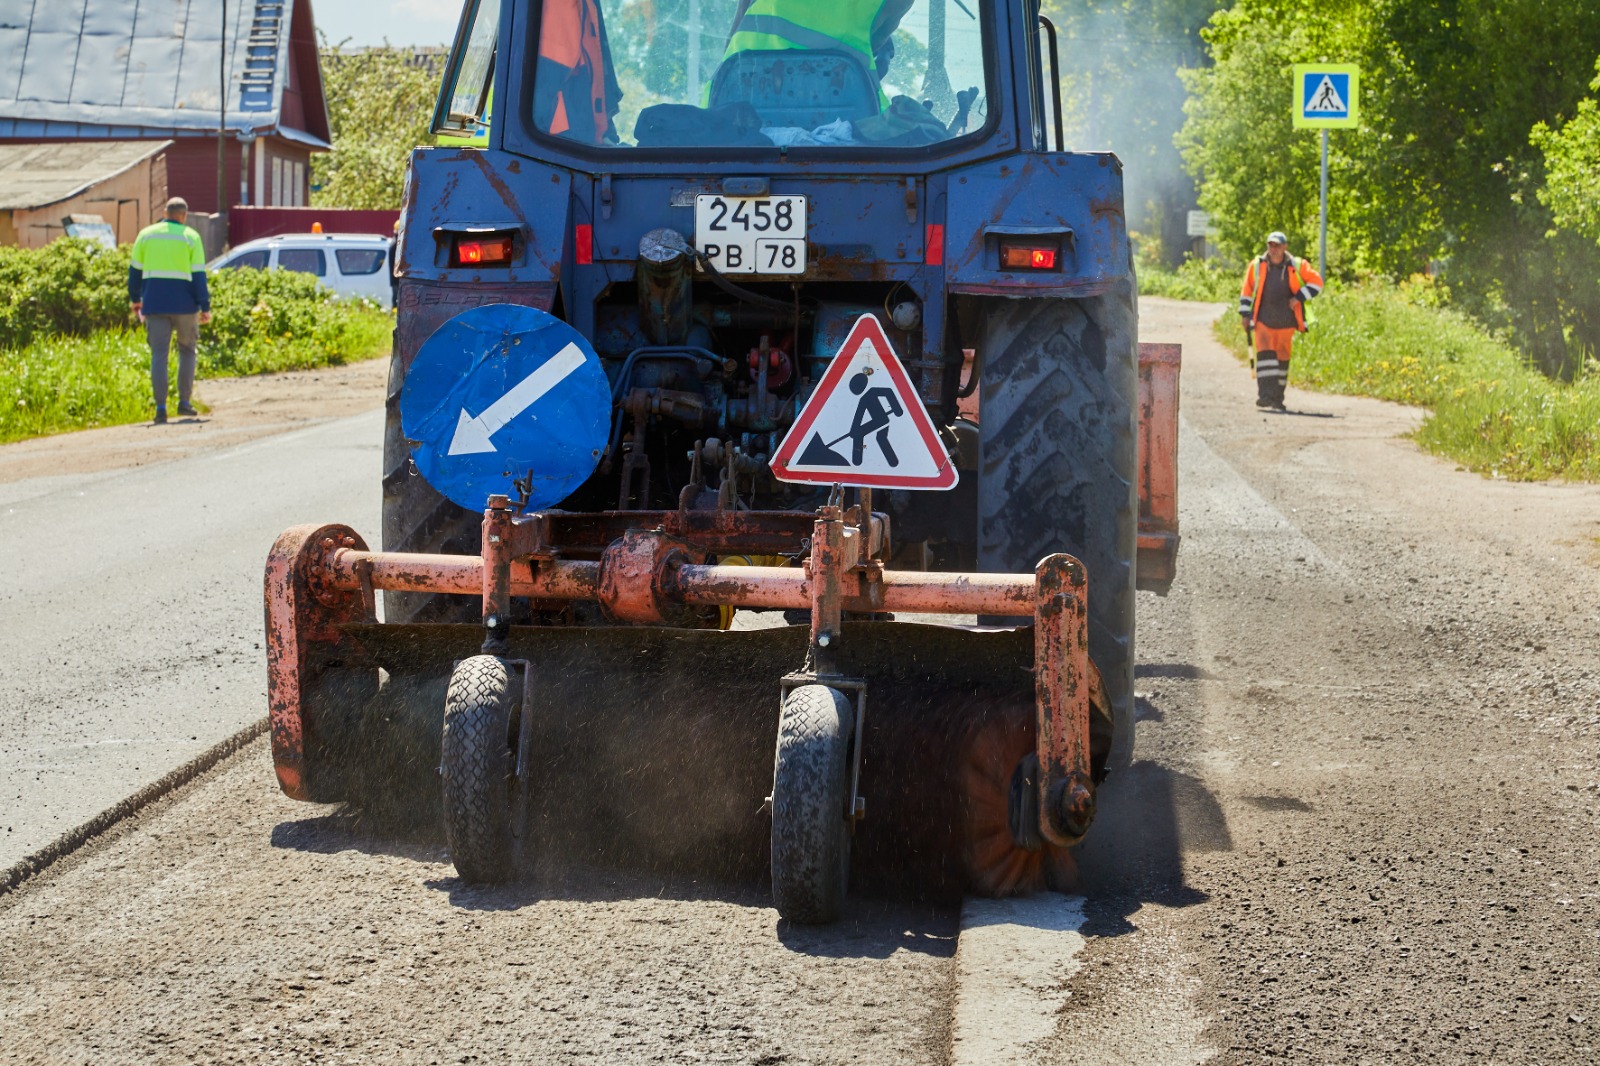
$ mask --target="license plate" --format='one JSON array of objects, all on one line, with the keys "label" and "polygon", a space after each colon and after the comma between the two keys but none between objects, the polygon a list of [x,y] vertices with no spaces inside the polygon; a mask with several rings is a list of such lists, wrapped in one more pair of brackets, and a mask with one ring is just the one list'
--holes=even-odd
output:
[{"label": "license plate", "polygon": [[804,273],[806,265],[806,197],[799,195],[756,197],[733,197],[713,194],[696,196],[696,246],[720,273],[779,275]]}]

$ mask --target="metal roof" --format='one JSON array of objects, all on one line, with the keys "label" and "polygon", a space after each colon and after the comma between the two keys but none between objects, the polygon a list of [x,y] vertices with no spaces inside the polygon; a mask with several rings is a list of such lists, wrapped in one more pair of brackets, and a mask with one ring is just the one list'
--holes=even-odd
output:
[{"label": "metal roof", "polygon": [[159,153],[170,146],[172,141],[105,141],[0,145],[0,210],[34,209],[65,201]]},{"label": "metal roof", "polygon": [[[0,0],[0,136],[131,136],[148,131],[183,133],[215,131],[219,123],[223,0]],[[278,132],[290,46],[290,24],[295,4],[311,0],[231,0],[227,5],[227,128],[237,131]]]}]

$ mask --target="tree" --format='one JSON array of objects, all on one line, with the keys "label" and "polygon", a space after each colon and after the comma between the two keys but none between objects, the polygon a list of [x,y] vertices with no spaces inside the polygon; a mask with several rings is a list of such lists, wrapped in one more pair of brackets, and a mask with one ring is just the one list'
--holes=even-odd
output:
[{"label": "tree", "polygon": [[[1556,225],[1600,242],[1600,103],[1592,97],[1579,102],[1576,114],[1557,128],[1542,122],[1533,127],[1531,143],[1542,152],[1547,172],[1547,183],[1539,193],[1541,201],[1550,208]],[[1596,61],[1597,77],[1590,84],[1590,89],[1600,94],[1600,60]]]},{"label": "tree", "polygon": [[[1241,0],[1233,8],[1215,14],[1201,35],[1211,51],[1212,65],[1181,72],[1190,95],[1184,105],[1185,121],[1176,141],[1183,158],[1200,183],[1200,205],[1211,214],[1219,246],[1229,258],[1243,259],[1262,251],[1267,232],[1285,230],[1297,255],[1317,248],[1320,138],[1313,132],[1292,128],[1292,65],[1302,62],[1346,60],[1358,49],[1365,18],[1365,5],[1311,7],[1277,0]],[[1332,140],[1335,197],[1329,207],[1335,230],[1344,236],[1351,231],[1342,221],[1354,197],[1349,166],[1344,165],[1351,140],[1362,131],[1338,131]],[[1334,260],[1355,258],[1341,250]]]},{"label": "tree", "polygon": [[[1284,228],[1310,248],[1317,200],[1316,138],[1289,128],[1289,66],[1304,61],[1347,61],[1362,66],[1362,129],[1335,131],[1331,142],[1330,265],[1339,273],[1409,274],[1442,260],[1450,299],[1493,328],[1504,330],[1549,373],[1571,369],[1576,351],[1600,349],[1600,248],[1553,214],[1570,184],[1559,177],[1569,169],[1581,188],[1594,139],[1576,70],[1589,71],[1600,46],[1600,7],[1549,4],[1543,0],[1359,0],[1346,6],[1308,9],[1282,0],[1242,0],[1213,17],[1204,34],[1215,65],[1186,75],[1191,95],[1179,141],[1186,161],[1201,182],[1201,204],[1214,214],[1225,248],[1237,254],[1254,248],[1267,228]],[[1530,131],[1574,115],[1573,151],[1553,150],[1563,168],[1547,191],[1546,157],[1530,141]]]},{"label": "tree", "polygon": [[1426,204],[1436,223],[1435,254],[1449,259],[1445,275],[1453,300],[1492,327],[1505,330],[1549,374],[1571,369],[1574,350],[1600,348],[1600,248],[1558,225],[1539,194],[1546,183],[1545,160],[1529,141],[1531,129],[1574,113],[1585,93],[1585,78],[1600,50],[1600,9],[1591,4],[1558,5],[1541,0],[1449,0],[1423,5],[1404,0],[1383,0],[1375,8],[1371,55],[1386,59],[1387,69],[1374,94],[1375,124],[1385,137],[1383,158],[1370,168],[1382,203],[1401,204],[1407,196]]},{"label": "tree", "polygon": [[1195,188],[1172,141],[1181,124],[1185,88],[1179,72],[1202,65],[1206,58],[1199,31],[1224,0],[1044,0],[1041,11],[1059,27],[1064,126],[1069,150],[1113,150],[1123,162],[1130,224],[1146,232],[1159,235],[1171,267],[1179,264],[1186,244],[1185,215],[1195,201]]},{"label": "tree", "polygon": [[313,157],[313,206],[393,210],[401,205],[407,159],[414,146],[432,144],[431,121],[440,88],[439,75],[431,56],[386,46],[349,53],[327,47],[324,39],[322,70],[333,141],[333,151]]}]

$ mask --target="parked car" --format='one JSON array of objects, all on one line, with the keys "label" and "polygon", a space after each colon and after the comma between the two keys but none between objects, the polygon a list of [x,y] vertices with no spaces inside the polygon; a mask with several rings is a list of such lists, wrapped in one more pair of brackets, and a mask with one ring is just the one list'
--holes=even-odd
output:
[{"label": "parked car", "polygon": [[267,237],[245,242],[211,264],[211,270],[243,268],[282,269],[313,274],[339,296],[371,299],[386,308],[392,307],[392,239],[380,235],[311,233]]}]

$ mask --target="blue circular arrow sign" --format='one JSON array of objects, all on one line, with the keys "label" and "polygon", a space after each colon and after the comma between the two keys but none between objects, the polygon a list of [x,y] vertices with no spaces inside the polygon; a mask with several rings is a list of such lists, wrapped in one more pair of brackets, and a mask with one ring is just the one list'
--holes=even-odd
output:
[{"label": "blue circular arrow sign", "polygon": [[579,332],[546,312],[518,305],[496,304],[474,308],[449,319],[423,344],[407,373],[400,400],[402,429],[419,472],[440,493],[464,508],[480,512],[491,494],[504,494],[517,501],[522,494],[514,483],[526,479],[529,510],[559,504],[591,475],[606,447],[611,411],[611,390],[597,355]]}]

